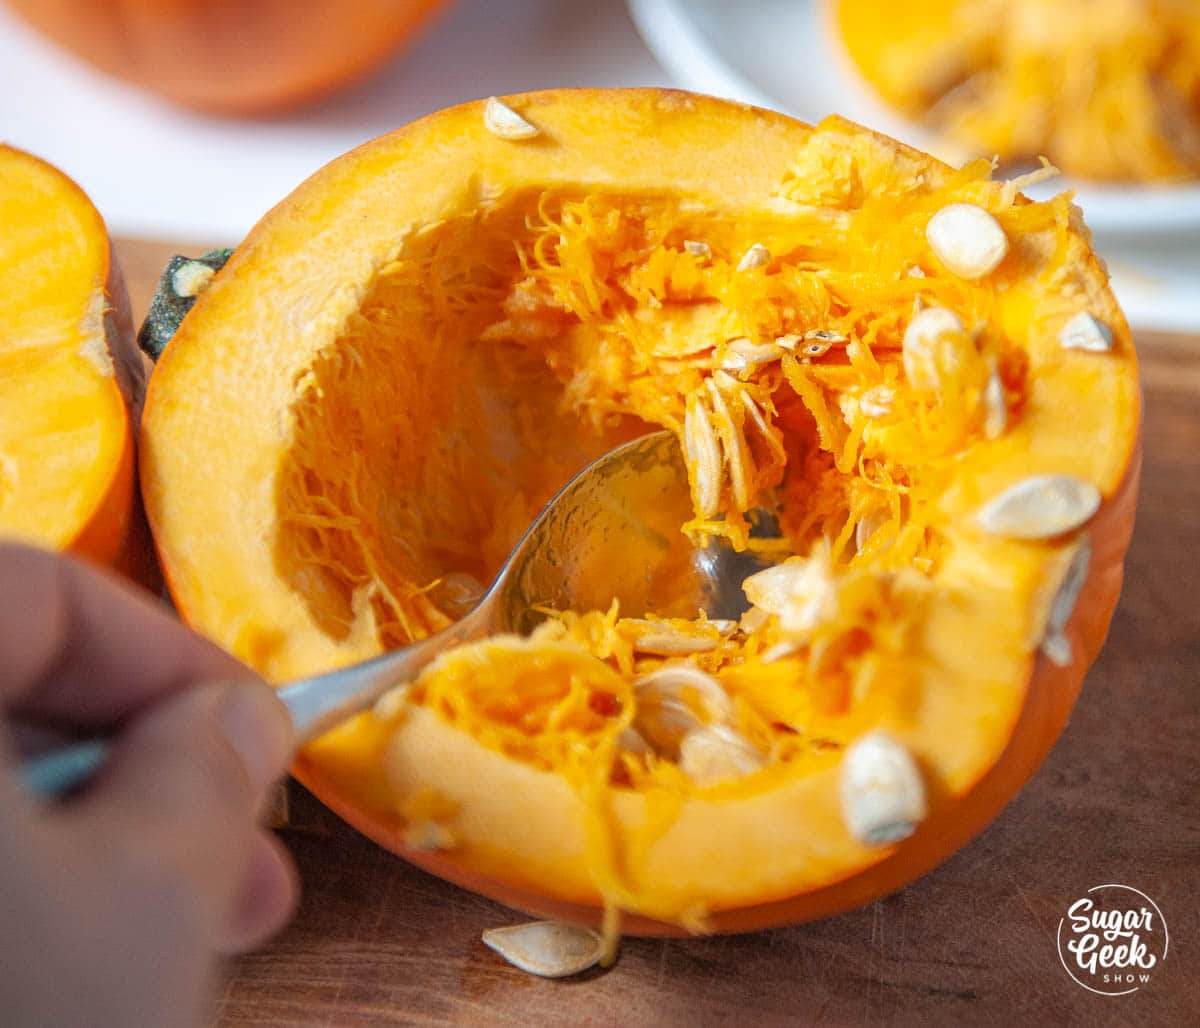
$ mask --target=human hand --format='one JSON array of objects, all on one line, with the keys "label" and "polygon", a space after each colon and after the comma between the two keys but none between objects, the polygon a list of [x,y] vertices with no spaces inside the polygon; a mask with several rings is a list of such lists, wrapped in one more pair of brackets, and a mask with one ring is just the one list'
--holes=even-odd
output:
[{"label": "human hand", "polygon": [[[0,543],[0,822],[0,1018],[6,1026],[192,1026],[202,1017],[216,957],[256,946],[287,922],[297,899],[296,875],[283,847],[255,819],[267,791],[284,770],[290,752],[291,724],[279,699],[239,663],[171,618],[149,598],[75,561]],[[19,791],[14,778],[17,734],[27,725],[77,734],[112,734],[113,748],[107,763],[83,791],[57,805],[39,806]]]}]

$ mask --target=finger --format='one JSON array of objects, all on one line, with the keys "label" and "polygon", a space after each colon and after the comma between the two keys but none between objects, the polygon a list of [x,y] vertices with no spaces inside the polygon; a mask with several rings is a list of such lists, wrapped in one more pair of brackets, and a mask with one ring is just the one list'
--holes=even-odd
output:
[{"label": "finger", "polygon": [[255,818],[269,786],[282,772],[291,750],[291,726],[285,709],[268,687],[259,683],[203,684],[167,699],[133,722],[115,742],[113,754],[88,793],[51,814],[96,850],[98,856],[153,893],[176,916],[194,916],[216,946],[241,900],[243,883],[252,865],[260,833]]},{"label": "finger", "polygon": [[218,951],[227,954],[235,954],[255,949],[280,930],[294,914],[299,899],[299,882],[294,863],[278,838],[268,831],[262,831],[257,838],[241,891],[230,917],[217,943]]},{"label": "finger", "polygon": [[0,544],[0,650],[6,661],[0,673],[0,704],[21,717],[97,730],[113,726],[151,702],[201,678],[235,678],[252,674],[243,665],[214,645],[191,632],[169,614],[149,594],[122,583],[81,562],[13,544]]}]

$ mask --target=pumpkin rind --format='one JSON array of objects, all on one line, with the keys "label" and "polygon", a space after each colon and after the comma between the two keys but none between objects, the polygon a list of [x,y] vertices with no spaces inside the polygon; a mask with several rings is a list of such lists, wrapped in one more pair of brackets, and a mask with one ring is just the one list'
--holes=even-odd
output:
[{"label": "pumpkin rind", "polygon": [[[846,741],[879,728],[909,747],[927,781],[928,815],[911,837],[893,846],[867,846],[849,835],[840,809],[836,750],[715,786],[601,789],[599,805],[584,782],[480,740],[492,729],[422,704],[444,690],[445,663],[385,716],[363,715],[302,753],[294,772],[339,813],[379,842],[440,875],[543,916],[596,919],[602,898],[630,912],[630,931],[740,930],[831,914],[890,891],[929,869],[982,828],[1040,763],[1062,726],[1111,616],[1132,521],[1138,447],[1136,364],[1128,331],[1080,226],[1064,205],[1029,210],[1005,191],[836,118],[814,129],[769,112],[669,91],[581,91],[526,94],[504,102],[541,130],[530,140],[506,141],[487,131],[481,103],[449,109],[367,145],[320,171],[260,224],[188,315],[153,376],[143,432],[143,487],[172,594],[185,619],[275,679],[283,680],[375,654],[382,638],[370,590],[341,599],[330,576],[279,547],[294,511],[278,485],[292,475],[299,432],[333,431],[338,369],[351,376],[366,350],[345,332],[362,318],[388,320],[388,303],[408,303],[405,254],[423,270],[426,251],[446,235],[461,276],[494,264],[490,247],[526,230],[535,197],[556,189],[635,198],[652,208],[668,195],[711,218],[707,251],[679,248],[716,273],[766,285],[795,259],[785,244],[722,236],[721,224],[777,235],[805,222],[822,203],[780,195],[781,181],[800,194],[842,196],[842,165],[858,167],[868,199],[871,182],[932,215],[930,196],[991,204],[1014,245],[994,288],[937,279],[936,290],[987,289],[996,330],[1017,342],[1031,368],[1003,434],[976,444],[939,499],[945,545],[935,577],[940,591],[918,620],[914,685],[854,706],[837,729]],[[436,345],[397,337],[391,415],[419,411],[406,436],[372,435],[376,401],[358,397],[359,441],[336,440],[327,462],[347,449],[434,473],[458,459],[450,432],[478,447],[477,486],[499,518],[503,484],[490,484],[486,434],[469,419],[505,416],[489,408],[487,389],[512,389],[510,404],[540,403],[541,378],[502,387],[504,368],[468,362],[448,336]],[[1088,579],[1062,635],[1071,645],[1071,663],[1059,668],[1037,654],[1055,590],[1072,556],[1067,543],[989,538],[970,518],[1020,476],[1055,472],[1085,476],[1105,498],[1088,527],[1094,549]],[[636,426],[614,422],[571,430],[550,405],[536,410],[543,423],[522,440],[548,447],[540,457],[516,455],[510,492],[545,496],[586,454],[553,447],[604,447]],[[515,675],[558,652],[537,637],[465,653],[486,674]],[[1063,350],[1055,335],[1069,313],[1058,306],[1085,307],[1115,330],[1112,353]],[[447,848],[413,848],[409,828],[432,817],[447,822]],[[691,314],[648,306],[667,343],[684,337]],[[812,372],[781,342],[788,377],[779,389],[807,390]],[[406,615],[436,629],[438,610],[409,595]],[[195,469],[220,454],[221,482],[200,486]],[[419,503],[418,477],[394,483],[406,510]],[[846,339],[826,331],[814,360],[841,353]],[[505,332],[558,333],[552,314]],[[715,385],[703,392],[710,414],[725,403]],[[625,857],[597,857],[600,838],[610,840]],[[756,241],[771,257],[741,267]],[[898,287],[916,292],[934,285],[911,276]],[[763,374],[759,361],[720,375]],[[734,440],[723,430],[714,444],[731,455]],[[1034,216],[1051,219],[1037,232],[1021,228]],[[867,578],[885,602],[893,586]],[[445,517],[471,502],[463,490]],[[519,292],[507,309],[528,310]],[[754,677],[773,665],[751,662]]]},{"label": "pumpkin rind", "polygon": [[0,314],[0,533],[52,549],[67,550],[122,569],[144,582],[153,579],[152,559],[135,492],[134,430],[146,373],[133,341],[127,294],[103,222],[82,191],[62,173],[30,155],[0,145],[0,266],[5,282]]}]

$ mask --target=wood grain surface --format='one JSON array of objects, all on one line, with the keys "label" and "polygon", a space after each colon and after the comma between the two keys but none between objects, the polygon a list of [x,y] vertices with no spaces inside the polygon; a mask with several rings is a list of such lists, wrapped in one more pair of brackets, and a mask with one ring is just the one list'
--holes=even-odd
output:
[{"label": "wood grain surface", "polygon": [[[824,922],[736,937],[625,941],[616,967],[559,982],[529,978],[480,944],[481,930],[523,920],[512,911],[426,875],[359,836],[293,782],[289,825],[281,832],[300,869],[305,894],[295,923],[270,945],[227,966],[212,1021],[223,1026],[463,1024],[730,1025],[1198,1025],[1200,1016],[1200,564],[1200,338],[1143,334],[1138,338],[1145,395],[1145,460],[1141,498],[1124,591],[1105,650],[1089,676],[1069,726],[1037,776],[982,835],[926,878],[870,907]],[[1069,979],[1057,957],[1055,931],[1068,906],[1093,886],[1112,882],[1133,885],[1156,900],[1170,929],[1170,952],[1147,987],[1128,997],[1091,995]],[[170,246],[129,241],[117,246],[139,317]]]}]

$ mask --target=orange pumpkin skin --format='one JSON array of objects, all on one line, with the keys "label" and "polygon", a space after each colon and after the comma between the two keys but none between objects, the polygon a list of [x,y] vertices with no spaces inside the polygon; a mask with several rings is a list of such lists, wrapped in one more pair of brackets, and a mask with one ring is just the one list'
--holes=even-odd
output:
[{"label": "orange pumpkin skin", "polygon": [[[297,579],[280,589],[265,580],[280,572],[258,552],[278,513],[258,481],[281,455],[279,420],[217,398],[258,389],[258,408],[273,412],[339,340],[334,326],[356,311],[367,311],[374,278],[430,226],[448,225],[478,202],[566,184],[657,197],[668,191],[708,198],[688,211],[771,203],[770,211],[805,212],[775,200],[775,172],[819,140],[835,158],[918,168],[922,190],[955,179],[947,167],[890,140],[834,118],[814,129],[766,112],[663,90],[549,91],[507,101],[542,131],[529,142],[498,139],[484,131],[479,103],[442,112],[355,151],[321,171],[264,219],[198,302],[155,370],[142,435],[143,490],[172,594],[184,619],[272,677],[284,679],[357,657],[361,636],[326,638],[295,602]],[[1112,354],[1057,351],[1058,312],[1048,312],[1014,275],[1004,326],[1038,354],[1039,374],[1014,429],[1027,442],[1033,421],[1046,426],[1047,452],[1006,451],[994,460],[1016,475],[1067,469],[1056,465],[1096,456],[1075,446],[1076,432],[1093,433],[1107,455],[1091,466],[1104,500],[1086,528],[1093,552],[1086,581],[1064,631],[1071,659],[1057,666],[1025,642],[1003,702],[971,697],[975,644],[1018,623],[981,600],[967,608],[980,629],[966,641],[945,640],[938,657],[952,658],[958,707],[934,700],[935,709],[990,722],[954,780],[931,775],[929,815],[908,839],[870,852],[847,849],[845,864],[780,887],[725,853],[742,798],[698,801],[683,813],[713,831],[711,854],[727,885],[740,873],[755,879],[749,892],[735,885],[707,903],[704,930],[738,932],[829,916],[883,896],[924,874],[982,830],[1039,766],[1065,724],[1088,668],[1100,649],[1120,591],[1123,558],[1132,531],[1141,445],[1135,359],[1130,334],[1080,227],[1062,220],[1058,246],[1042,234],[1013,246],[1034,279],[1052,251],[1069,254],[1070,302],[1086,302],[1113,330]],[[574,867],[521,866],[523,835],[577,831],[578,809],[548,787],[550,775],[496,754],[423,707],[394,730],[366,715],[300,754],[292,771],[328,806],[375,841],[439,876],[533,914],[597,923],[602,915],[595,887]],[[522,803],[517,828],[493,824],[501,842],[468,824],[462,847],[432,852],[415,844],[396,789],[436,778],[435,789],[453,789],[456,763],[466,784],[452,800],[512,812]],[[298,357],[276,330],[311,293],[314,270],[336,250],[323,294],[342,306],[340,313],[309,306],[306,324],[317,326]],[[764,801],[749,818],[788,812],[838,849],[842,832],[832,807],[808,809],[796,790],[782,807]],[[208,446],[223,447],[240,468],[219,495],[193,486],[187,470]],[[627,906],[622,929],[635,934],[683,934],[678,908],[659,915],[651,897]],[[934,752],[961,729],[943,720],[926,727],[930,763],[947,755]],[[970,481],[956,502],[965,522],[986,493]],[[196,389],[222,408],[197,419],[188,411]],[[1005,545],[1001,554],[1016,565],[1039,549]],[[237,582],[214,589],[206,569],[219,565]],[[243,436],[244,459],[221,441],[233,431]],[[680,877],[703,877],[695,861],[679,866]],[[1069,425],[1056,412],[1059,404],[1077,402]],[[1004,216],[1019,222],[1024,202],[1018,196]],[[486,234],[474,228],[462,237],[486,248]],[[1000,474],[986,462],[963,478]],[[271,349],[260,355],[252,344],[257,331]],[[669,890],[673,883],[659,867],[653,880]],[[239,517],[254,529],[238,539]],[[997,200],[990,184],[978,195]],[[639,822],[639,807],[622,823]],[[764,864],[777,856],[763,845]],[[458,401],[447,386],[446,407]]]},{"label": "orange pumpkin skin", "polygon": [[[0,251],[6,285],[6,332],[0,333],[0,361],[6,361],[4,389],[12,390],[0,410],[12,457],[15,495],[0,498],[0,530],[24,540],[63,550],[112,566],[149,587],[158,584],[156,565],[136,486],[135,433],[146,377],[144,360],[134,341],[127,292],[103,222],[79,187],[45,162],[7,147],[0,147],[0,199],[5,211]],[[37,446],[46,446],[54,470],[46,471],[36,455]],[[31,520],[22,514],[44,503],[48,512]],[[46,497],[60,489],[67,502],[56,503]],[[72,439],[85,439],[77,452]]]},{"label": "orange pumpkin skin", "polygon": [[83,0],[5,0],[14,11],[61,46],[101,70],[186,107],[222,114],[249,115],[281,110],[323,97],[369,74],[423,27],[446,0],[357,0],[350,4],[332,0],[294,3],[289,0]]}]

